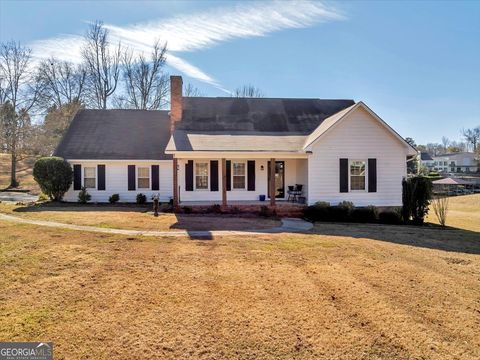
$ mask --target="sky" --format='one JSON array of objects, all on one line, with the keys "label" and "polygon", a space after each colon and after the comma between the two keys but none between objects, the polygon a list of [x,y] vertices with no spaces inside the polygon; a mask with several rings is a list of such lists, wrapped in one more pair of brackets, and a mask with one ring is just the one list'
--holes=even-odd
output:
[{"label": "sky", "polygon": [[441,141],[442,136],[460,141],[462,128],[480,127],[480,1],[328,1],[322,2],[300,1],[249,2],[194,1],[20,1],[0,0],[0,42],[15,40],[32,48],[35,60],[53,56],[74,62],[79,62],[82,37],[91,21],[102,20],[113,38],[136,52],[147,52],[156,39],[167,43],[169,51],[167,57],[168,73],[182,75],[185,83],[193,84],[206,96],[229,96],[232,90],[245,84],[254,84],[268,97],[347,99],[364,102],[404,137],[413,137],[418,144]]}]

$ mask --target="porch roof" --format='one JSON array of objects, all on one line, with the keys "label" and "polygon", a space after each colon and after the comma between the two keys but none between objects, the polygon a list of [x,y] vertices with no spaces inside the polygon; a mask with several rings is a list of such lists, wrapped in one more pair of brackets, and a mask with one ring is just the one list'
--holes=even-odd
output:
[{"label": "porch roof", "polygon": [[177,130],[171,138],[166,148],[166,154],[185,151],[224,152],[228,151],[239,152],[275,152],[298,153],[304,153],[303,148],[307,136],[298,135],[258,134],[235,134],[223,132],[189,132],[182,130]]}]

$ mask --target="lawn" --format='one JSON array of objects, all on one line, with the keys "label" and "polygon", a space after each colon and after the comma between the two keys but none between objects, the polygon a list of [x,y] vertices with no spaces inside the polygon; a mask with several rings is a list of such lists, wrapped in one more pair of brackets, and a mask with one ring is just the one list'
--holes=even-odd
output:
[{"label": "lawn", "polygon": [[[40,190],[37,183],[34,181],[32,173],[34,164],[36,160],[36,157],[29,157],[17,163],[17,179],[20,184],[18,188],[28,190],[35,194],[39,194]],[[7,188],[9,186],[10,182],[11,156],[8,154],[0,153],[0,190]]]},{"label": "lawn", "polygon": [[141,207],[133,205],[129,206],[120,205],[116,206],[90,204],[86,205],[74,204],[63,204],[59,205],[51,203],[31,206],[25,205],[17,205],[10,203],[0,203],[0,212],[31,219],[53,221],[78,225],[87,225],[105,228],[115,228],[152,231],[176,231],[187,230],[191,231],[230,230],[258,230],[271,228],[282,225],[280,221],[272,219],[267,219],[254,216],[247,217],[227,216],[218,217],[207,215],[160,213],[158,217],[154,217],[150,206]]},{"label": "lawn", "polygon": [[219,237],[212,240],[194,240],[186,238],[148,238],[77,232],[0,222],[0,339],[12,341],[35,340],[54,342],[56,359],[137,359],[141,358],[268,359],[388,359],[437,358],[478,359],[480,355],[480,234],[474,231],[398,226],[335,224],[318,224],[312,234],[286,234],[234,237]]},{"label": "lawn", "polygon": [[[475,194],[473,195],[469,195],[453,197],[449,197],[449,209],[447,217],[446,225],[453,227],[471,230],[480,232],[480,194]],[[431,208],[427,220],[427,221],[438,224],[438,221],[432,209]]]}]

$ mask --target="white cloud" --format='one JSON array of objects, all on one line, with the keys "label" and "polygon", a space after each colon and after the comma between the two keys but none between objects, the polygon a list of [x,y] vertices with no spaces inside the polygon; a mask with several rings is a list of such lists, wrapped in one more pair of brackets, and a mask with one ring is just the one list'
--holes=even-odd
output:
[{"label": "white cloud", "polygon": [[[192,52],[213,47],[221,43],[243,38],[260,37],[278,31],[289,29],[308,27],[323,21],[340,20],[344,18],[339,12],[319,2],[301,1],[270,2],[252,3],[182,15],[170,18],[122,27],[109,24],[105,24],[114,40],[118,40],[136,52],[148,52],[152,45],[157,39],[168,44],[169,53],[167,59],[169,65],[188,76],[207,83],[227,92],[212,76],[178,56],[182,52]],[[81,36],[71,35],[67,35],[39,41],[32,44],[34,55],[39,58],[45,58],[53,56],[66,60],[76,62],[80,61],[80,53],[83,41]]]}]

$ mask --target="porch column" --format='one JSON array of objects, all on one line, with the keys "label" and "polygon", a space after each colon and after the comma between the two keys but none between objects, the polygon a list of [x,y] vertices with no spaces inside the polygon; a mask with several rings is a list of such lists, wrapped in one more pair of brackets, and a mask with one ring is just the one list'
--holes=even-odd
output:
[{"label": "porch column", "polygon": [[174,208],[177,208],[179,204],[178,193],[178,160],[177,158],[173,158],[173,204]]},{"label": "porch column", "polygon": [[273,208],[275,205],[275,197],[276,193],[275,188],[275,169],[276,167],[275,158],[271,158],[270,161],[270,170],[269,168],[270,174],[270,181],[269,185],[270,191],[270,204]]},{"label": "porch column", "polygon": [[226,174],[226,159],[224,158],[221,159],[222,167],[222,206],[227,206],[227,196],[226,181],[227,183]]}]

